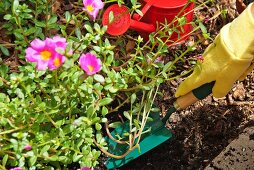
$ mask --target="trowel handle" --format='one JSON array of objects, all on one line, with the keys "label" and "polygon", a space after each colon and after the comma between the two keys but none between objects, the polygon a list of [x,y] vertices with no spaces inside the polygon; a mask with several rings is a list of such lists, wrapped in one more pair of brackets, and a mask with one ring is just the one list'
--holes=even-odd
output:
[{"label": "trowel handle", "polygon": [[212,82],[203,85],[193,90],[185,95],[178,97],[175,103],[175,106],[177,110],[182,109],[184,109],[189,106],[193,104],[199,100],[206,98],[208,95],[212,93],[212,88],[214,84],[214,82]]},{"label": "trowel handle", "polygon": [[[145,14],[145,13],[149,10],[152,5],[151,3],[146,3],[146,4],[142,9],[141,11],[144,16]],[[137,21],[139,21],[143,16],[140,15],[136,13],[133,15],[133,19]]]},{"label": "trowel handle", "polygon": [[166,123],[166,122],[172,113],[173,113],[177,110],[180,110],[184,109],[189,106],[195,103],[199,100],[206,98],[208,95],[212,93],[212,89],[215,82],[211,82],[203,85],[193,90],[185,95],[178,97],[174,103],[174,107],[171,107],[163,118],[162,121],[162,122]]}]

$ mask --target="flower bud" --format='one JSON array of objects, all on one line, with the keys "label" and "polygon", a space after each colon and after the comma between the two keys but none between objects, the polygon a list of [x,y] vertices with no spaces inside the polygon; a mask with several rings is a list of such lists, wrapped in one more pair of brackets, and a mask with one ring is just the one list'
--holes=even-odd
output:
[{"label": "flower bud", "polygon": [[32,149],[32,146],[28,144],[29,145],[24,146],[24,149],[28,151]]}]

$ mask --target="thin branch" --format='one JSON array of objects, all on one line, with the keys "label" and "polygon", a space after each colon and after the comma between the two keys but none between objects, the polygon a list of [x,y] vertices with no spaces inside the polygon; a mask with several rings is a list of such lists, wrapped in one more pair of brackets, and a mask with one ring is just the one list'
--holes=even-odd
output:
[{"label": "thin branch", "polygon": [[136,145],[133,147],[128,149],[124,154],[120,155],[115,155],[109,152],[104,149],[97,143],[95,139],[93,139],[95,144],[96,144],[96,145],[103,153],[112,158],[116,159],[120,159],[126,156],[133,150],[139,146],[137,145]]},{"label": "thin branch", "polygon": [[107,122],[106,121],[105,126],[106,132],[110,139],[119,144],[127,144],[127,142],[125,141],[121,141],[114,138],[111,134],[109,130],[109,126]]}]

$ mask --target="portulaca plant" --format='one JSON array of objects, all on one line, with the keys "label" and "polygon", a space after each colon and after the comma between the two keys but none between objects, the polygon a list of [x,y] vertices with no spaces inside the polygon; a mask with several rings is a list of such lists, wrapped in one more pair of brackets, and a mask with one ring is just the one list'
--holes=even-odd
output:
[{"label": "portulaca plant", "polygon": [[[161,40],[159,35],[165,37],[170,28],[164,28],[154,33],[146,43],[139,35],[112,37],[106,34],[107,27],[101,25],[101,16],[106,5],[111,3],[128,4],[131,12],[139,12],[140,3],[136,1],[108,0],[86,0],[70,3],[73,9],[57,15],[53,12],[61,9],[54,7],[51,0],[30,0],[26,1],[18,0],[0,2],[0,15],[4,16],[5,21],[2,28],[6,31],[6,35],[13,36],[15,40],[11,44],[7,42],[0,44],[0,49],[5,56],[1,62],[0,71],[0,169],[22,170],[45,169],[69,169],[73,167],[84,170],[96,167],[102,151],[110,156],[107,152],[108,146],[104,138],[105,134],[104,123],[107,128],[113,128],[121,123],[118,119],[114,119],[115,115],[122,115],[130,124],[130,132],[126,134],[133,148],[135,139],[140,139],[145,124],[149,119],[149,114],[151,110],[155,111],[154,102],[156,95],[160,94],[159,89],[160,84],[166,81],[172,80],[180,76],[175,74],[175,64],[182,61],[183,56],[189,52],[193,51],[196,44],[190,46],[184,51],[180,51],[173,56],[168,56],[171,48],[167,47],[167,42]],[[19,64],[14,69],[6,60],[12,54],[18,58]],[[207,33],[203,24],[199,21],[192,23],[195,31],[202,27],[203,34]],[[175,18],[181,21],[185,21],[181,18]],[[183,75],[189,73],[184,71]]]}]

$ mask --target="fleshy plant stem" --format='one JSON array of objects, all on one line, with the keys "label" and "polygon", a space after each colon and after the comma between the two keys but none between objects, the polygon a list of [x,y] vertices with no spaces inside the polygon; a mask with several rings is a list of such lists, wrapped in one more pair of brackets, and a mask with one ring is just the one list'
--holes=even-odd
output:
[{"label": "fleshy plant stem", "polygon": [[116,159],[120,159],[125,157],[127,155],[133,150],[139,146],[137,145],[136,145],[133,147],[128,149],[124,154],[120,155],[115,155],[111,153],[110,153],[104,149],[97,143],[95,139],[94,138],[94,142],[98,148],[100,148],[101,151],[108,156]]},{"label": "fleshy plant stem", "polygon": [[15,11],[14,14],[13,12],[16,22],[16,23],[20,29],[24,38],[24,39],[27,44],[29,44],[29,42],[27,36],[26,37],[25,32],[22,26],[21,25],[20,19],[16,13]]},{"label": "fleshy plant stem", "polygon": [[0,80],[3,81],[4,84],[9,86],[9,82],[5,79],[1,77],[0,76]]},{"label": "fleshy plant stem", "polygon": [[[76,29],[77,28],[81,25],[79,24],[82,23],[84,19],[82,18],[84,17],[82,17],[80,22],[76,23],[75,22],[75,27],[71,32],[66,38],[67,39],[71,38],[69,37],[73,35]],[[78,20],[78,17],[82,15],[84,12],[85,14],[85,11],[81,11],[76,17]]]},{"label": "fleshy plant stem", "polygon": [[0,131],[0,135],[2,135],[12,133],[23,129],[25,127],[23,126],[18,128],[17,128],[5,131],[1,132]]},{"label": "fleshy plant stem", "polygon": [[[138,139],[137,144],[139,144],[139,142],[141,139],[142,133],[144,129],[146,123],[149,116],[150,110],[151,112],[152,105],[154,101],[159,88],[159,86],[157,86],[154,94],[152,100],[151,99],[153,93],[153,89],[149,91],[148,100],[151,102],[146,102],[144,108],[142,119],[141,127],[138,134]],[[149,105],[148,108],[148,110],[146,110],[147,108],[147,104]]]},{"label": "fleshy plant stem", "polygon": [[24,84],[20,79],[19,82],[22,87],[26,92],[31,99],[33,103],[34,105],[35,103],[35,98],[33,96]]},{"label": "fleshy plant stem", "polygon": [[1,165],[0,165],[0,169],[5,170],[7,169],[3,166]]},{"label": "fleshy plant stem", "polygon": [[51,0],[46,0],[46,7],[45,20],[45,28],[44,33],[47,37],[48,35],[48,21],[50,16],[49,13],[49,5]]}]

